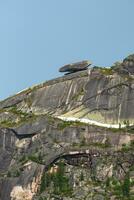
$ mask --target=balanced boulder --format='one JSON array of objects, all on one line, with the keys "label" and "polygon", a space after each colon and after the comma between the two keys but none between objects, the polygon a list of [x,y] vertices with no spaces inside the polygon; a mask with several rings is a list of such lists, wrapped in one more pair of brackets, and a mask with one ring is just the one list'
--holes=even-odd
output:
[{"label": "balanced boulder", "polygon": [[86,70],[88,67],[89,66],[92,64],[90,61],[84,60],[86,61],[83,61],[75,63],[69,64],[64,66],[59,69],[59,72],[63,72],[72,73],[79,71]]}]

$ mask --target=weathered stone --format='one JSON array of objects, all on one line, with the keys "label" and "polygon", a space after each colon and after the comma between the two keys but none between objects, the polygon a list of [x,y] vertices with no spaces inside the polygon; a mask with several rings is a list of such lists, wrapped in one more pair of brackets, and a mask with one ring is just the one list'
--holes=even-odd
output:
[{"label": "weathered stone", "polygon": [[59,69],[59,72],[67,72],[71,73],[79,71],[86,70],[92,63],[89,61],[83,61],[79,62],[70,64],[64,66]]},{"label": "weathered stone", "polygon": [[117,70],[119,74],[129,75],[127,74],[132,75],[134,75],[134,54],[133,54],[129,56],[124,59],[122,63],[119,63],[115,64],[114,68],[116,72]]},{"label": "weathered stone", "polygon": [[[133,56],[123,62],[117,67],[125,67],[127,76],[119,73],[115,70],[112,75],[110,69],[90,69],[70,74],[29,89],[0,102],[0,200],[55,200],[59,200],[108,199],[124,199],[126,194],[121,193],[125,184],[128,174],[132,183],[133,179],[134,147],[134,127],[129,125],[134,123],[134,82],[132,74],[128,73],[128,68],[132,66]],[[115,129],[77,122],[63,121],[57,118],[57,115],[74,116],[79,119],[83,118],[92,119],[105,124],[116,124],[119,126]],[[129,195],[131,198],[133,191],[133,185],[130,184]],[[114,191],[115,187],[120,189],[115,195]],[[120,124],[128,125],[122,129]],[[76,70],[74,65],[74,70],[69,69],[72,73]],[[81,70],[85,68],[79,63]],[[87,68],[86,62],[84,67]]]},{"label": "weathered stone", "polygon": [[129,56],[123,60],[123,68],[127,70],[125,71],[128,71],[128,73],[133,74],[134,74],[134,54],[133,54]]}]

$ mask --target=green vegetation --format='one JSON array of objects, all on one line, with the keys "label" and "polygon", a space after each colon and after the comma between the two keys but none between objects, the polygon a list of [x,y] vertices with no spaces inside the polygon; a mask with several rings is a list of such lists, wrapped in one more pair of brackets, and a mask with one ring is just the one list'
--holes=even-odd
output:
[{"label": "green vegetation", "polygon": [[71,126],[72,124],[72,122],[65,121],[61,121],[63,122],[59,123],[57,128],[60,130],[62,130],[66,128],[67,127]]},{"label": "green vegetation", "polygon": [[30,160],[34,162],[42,164],[43,162],[43,158],[40,152],[37,154],[32,154],[28,156],[28,160]]},{"label": "green vegetation", "polygon": [[84,125],[85,126],[86,125],[87,127],[87,124],[77,121],[73,122],[74,121],[62,121],[58,124],[57,128],[60,130],[62,130],[66,128],[66,127],[70,127],[83,126]]},{"label": "green vegetation", "polygon": [[19,161],[22,165],[29,161],[29,160],[40,164],[43,164],[43,155],[42,157],[41,152],[37,152],[39,153],[33,153],[29,155],[25,156],[27,155],[23,155],[19,160]]},{"label": "green vegetation", "polygon": [[126,174],[124,181],[122,185],[122,188],[123,196],[129,197],[130,195],[130,179],[129,174],[130,173]]},{"label": "green vegetation", "polygon": [[69,196],[67,195],[70,194],[71,190],[71,188],[69,184],[69,178],[65,176],[65,172],[64,163],[60,162],[58,165],[58,169],[57,173],[55,173],[53,177],[54,191],[55,194],[61,194]]},{"label": "green vegetation", "polygon": [[123,122],[126,127],[127,130],[130,126],[130,124],[129,120],[124,120]]},{"label": "green vegetation", "polygon": [[84,181],[84,176],[83,172],[81,172],[80,177],[80,181]]},{"label": "green vegetation", "polygon": [[4,120],[0,122],[0,126],[3,127],[13,127],[17,125],[17,123],[10,120]]},{"label": "green vegetation", "polygon": [[132,127],[128,127],[127,130],[128,133],[134,134],[134,124]]},{"label": "green vegetation", "polygon": [[111,191],[113,195],[114,194],[117,198],[118,199],[126,200],[127,198],[127,200],[131,199],[130,196],[131,196],[130,194],[130,190],[132,183],[131,185],[129,174],[128,172],[124,178],[124,180],[120,181],[122,180],[117,180],[116,178],[112,177],[108,177],[105,183],[106,189],[106,194],[109,190],[110,193]]},{"label": "green vegetation", "polygon": [[83,141],[82,141],[79,146],[81,147],[84,146],[91,146],[101,148],[107,148],[111,147],[110,143],[105,142],[105,143],[94,142],[90,143],[86,143]]},{"label": "green vegetation", "polygon": [[123,144],[122,147],[121,151],[126,152],[133,150],[134,150],[134,140],[132,141],[131,142],[127,144]]},{"label": "green vegetation", "polygon": [[46,172],[44,172],[42,176],[41,180],[40,193],[44,192],[50,185],[50,184],[52,180],[52,175],[50,173]]},{"label": "green vegetation", "polygon": [[112,68],[100,68],[100,72],[104,75],[113,75],[114,71]]},{"label": "green vegetation", "polygon": [[28,156],[24,155],[19,159],[19,161],[21,164],[25,164],[28,160]]},{"label": "green vegetation", "polygon": [[11,169],[11,170],[7,172],[7,177],[19,177],[21,173],[20,170],[16,169]]},{"label": "green vegetation", "polygon": [[52,183],[53,185],[53,193],[57,195],[70,196],[72,193],[72,189],[69,183],[69,179],[65,174],[65,167],[63,162],[59,162],[57,165],[57,171],[52,173],[51,174],[48,170],[48,172],[44,172],[44,173],[41,180],[40,193],[41,193],[47,189]]},{"label": "green vegetation", "polygon": [[[121,123],[119,123],[119,128],[112,128],[100,127],[96,125],[90,125],[91,127],[92,126],[96,128],[99,128],[103,131],[104,130],[113,132],[118,133],[125,132],[132,133],[130,134],[134,133],[134,126],[130,126],[130,124],[129,120],[128,120],[124,121],[124,122],[126,126],[126,127],[121,128]],[[78,121],[61,121],[57,126],[58,129],[61,130],[66,129],[64,128],[69,127],[84,126],[90,126],[89,125],[89,124]]]},{"label": "green vegetation", "polygon": [[52,116],[48,114],[46,116],[48,120],[49,123],[53,125],[54,123],[55,125],[55,118]]},{"label": "green vegetation", "polygon": [[8,112],[13,114],[18,117],[17,118],[16,122],[14,118],[14,122],[12,118],[12,121],[10,118],[2,121],[0,121],[0,126],[3,127],[12,127],[17,126],[21,124],[30,120],[32,120],[36,119],[36,116],[32,113],[28,113],[22,112],[22,111],[17,109],[17,106],[13,106],[13,107],[8,108],[10,109],[5,109],[2,111],[0,112]]},{"label": "green vegetation", "polygon": [[86,141],[86,138],[82,137],[84,138],[81,138],[80,142],[76,142],[78,143],[74,142],[73,141],[72,145],[75,149],[76,146],[76,148],[85,147],[91,147],[106,148],[110,148],[111,146],[111,145],[108,138],[106,140],[104,143],[98,142],[92,142]]}]

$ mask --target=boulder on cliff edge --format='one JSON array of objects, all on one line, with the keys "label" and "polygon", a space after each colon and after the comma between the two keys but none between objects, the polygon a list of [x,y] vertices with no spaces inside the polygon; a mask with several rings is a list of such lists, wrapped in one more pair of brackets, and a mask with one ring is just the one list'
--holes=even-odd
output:
[{"label": "boulder on cliff edge", "polygon": [[78,62],[70,64],[64,66],[59,69],[59,72],[63,72],[72,73],[79,71],[86,70],[92,63],[89,61],[85,60],[85,61]]}]

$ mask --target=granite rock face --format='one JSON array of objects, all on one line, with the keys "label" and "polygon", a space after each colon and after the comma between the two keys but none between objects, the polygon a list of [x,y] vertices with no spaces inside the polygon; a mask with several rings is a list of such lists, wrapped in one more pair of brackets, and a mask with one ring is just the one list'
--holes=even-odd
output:
[{"label": "granite rock face", "polygon": [[[130,56],[118,65],[111,68],[104,68],[96,67],[77,72],[46,82],[23,91],[1,102],[0,103],[0,200],[71,200],[124,199],[132,200],[134,197],[134,104],[134,81],[132,60],[133,56]],[[73,122],[59,120],[58,116],[83,118],[97,121],[103,124],[117,124],[118,128],[110,128],[86,124],[78,121]],[[123,66],[130,68],[129,73],[119,73]],[[121,127],[125,124],[124,128]]]}]

